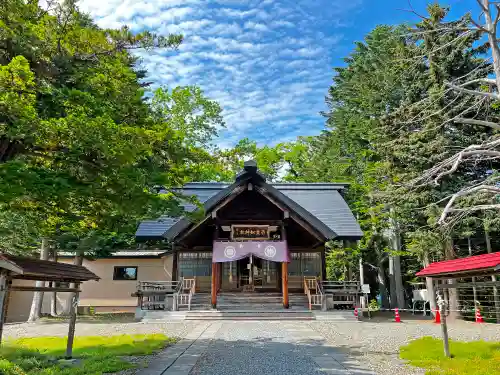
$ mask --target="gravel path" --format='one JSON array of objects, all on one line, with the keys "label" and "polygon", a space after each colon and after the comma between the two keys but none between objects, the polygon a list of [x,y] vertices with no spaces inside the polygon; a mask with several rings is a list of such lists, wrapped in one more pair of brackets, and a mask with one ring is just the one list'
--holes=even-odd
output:
[{"label": "gravel path", "polygon": [[[379,322],[375,323],[365,322],[322,322],[316,321],[310,323],[311,327],[321,334],[332,344],[350,356],[354,356],[371,367],[377,374],[401,374],[405,375],[424,374],[423,370],[405,365],[399,358],[399,348],[414,339],[425,336],[441,337],[440,325],[436,325],[431,322],[405,322],[400,324],[389,322]],[[452,340],[469,341],[483,340],[500,342],[500,325],[488,324],[479,324],[464,322],[457,322],[449,325],[449,335]]]},{"label": "gravel path", "polygon": [[343,374],[347,375],[360,374],[370,374],[363,369],[361,364],[350,361],[335,348],[331,346],[326,346],[326,340],[311,329],[307,322],[299,321],[291,322],[234,321],[223,323],[215,335],[206,351],[191,370],[190,375],[215,375],[234,374],[257,375],[271,374],[282,375],[310,375]]},{"label": "gravel path", "polygon": [[[195,323],[179,321],[181,322],[157,323],[142,323],[132,322],[128,323],[106,322],[93,323],[81,322],[77,322],[75,332],[76,336],[107,336],[125,334],[143,334],[162,333],[171,337],[184,337],[189,330],[193,328]],[[68,322],[48,322],[46,323],[31,323],[9,324],[5,324],[3,336],[7,339],[12,338],[12,339],[24,337],[51,336],[63,337],[68,335]]]}]

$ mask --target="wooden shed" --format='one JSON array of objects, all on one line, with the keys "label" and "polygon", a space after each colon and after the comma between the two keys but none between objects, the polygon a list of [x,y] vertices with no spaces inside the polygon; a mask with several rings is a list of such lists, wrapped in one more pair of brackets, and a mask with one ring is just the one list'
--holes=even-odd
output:
[{"label": "wooden shed", "polygon": [[[0,254],[0,344],[2,338],[3,326],[8,306],[6,306],[7,296],[10,291],[43,292],[69,292],[73,293],[73,300],[70,312],[70,318],[66,356],[71,358],[76,320],[76,311],[78,304],[79,286],[82,282],[90,280],[99,280],[99,277],[84,267],[76,265],[43,260],[6,254]],[[75,287],[57,287],[17,286],[12,286],[12,280],[17,279],[65,283],[71,283]]]}]

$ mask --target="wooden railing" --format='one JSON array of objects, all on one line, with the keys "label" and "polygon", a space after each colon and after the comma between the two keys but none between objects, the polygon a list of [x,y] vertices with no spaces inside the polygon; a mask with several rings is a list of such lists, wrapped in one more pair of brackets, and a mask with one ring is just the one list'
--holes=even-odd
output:
[{"label": "wooden railing", "polygon": [[362,295],[361,291],[361,287],[358,281],[322,281],[322,285],[324,294],[332,297],[333,306],[338,305],[350,305],[355,306],[358,302],[358,296]]},{"label": "wooden railing", "polygon": [[189,278],[191,279],[184,278],[180,284],[179,288],[174,294],[174,306],[173,310],[175,311],[179,309],[179,307],[183,306],[187,306],[189,311],[191,308],[191,304],[192,298],[195,293],[196,285],[196,278]]},{"label": "wooden railing", "polygon": [[304,277],[304,291],[307,296],[309,308],[311,311],[313,306],[320,306],[322,310],[326,309],[326,300],[321,285],[316,277]]},{"label": "wooden railing", "polygon": [[138,306],[142,309],[166,309],[168,303],[167,299],[169,295],[173,295],[181,283],[180,281],[139,281],[137,284],[137,291],[132,295],[138,297]]}]

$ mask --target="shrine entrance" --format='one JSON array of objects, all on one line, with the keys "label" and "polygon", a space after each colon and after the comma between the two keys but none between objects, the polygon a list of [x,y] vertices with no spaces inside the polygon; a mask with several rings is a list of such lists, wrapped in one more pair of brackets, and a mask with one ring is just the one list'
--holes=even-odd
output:
[{"label": "shrine entrance", "polygon": [[222,263],[221,286],[220,291],[234,291],[258,292],[262,291],[271,292],[277,292],[281,291],[281,285],[280,281],[281,277],[280,272],[281,270],[280,263],[258,258],[253,256],[240,259],[235,261]]}]

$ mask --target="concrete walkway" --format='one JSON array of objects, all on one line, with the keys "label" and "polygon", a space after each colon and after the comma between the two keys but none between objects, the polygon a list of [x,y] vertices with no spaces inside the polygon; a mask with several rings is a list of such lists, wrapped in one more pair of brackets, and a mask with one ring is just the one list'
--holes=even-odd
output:
[{"label": "concrete walkway", "polygon": [[227,375],[233,374],[258,375],[272,374],[301,375],[307,374],[316,375],[364,375],[375,374],[354,358],[348,357],[332,346],[328,344],[325,338],[311,328],[308,322],[302,321],[273,322],[255,321],[217,321],[198,323],[190,333],[178,343],[162,352],[149,367],[138,372],[139,375]]}]

